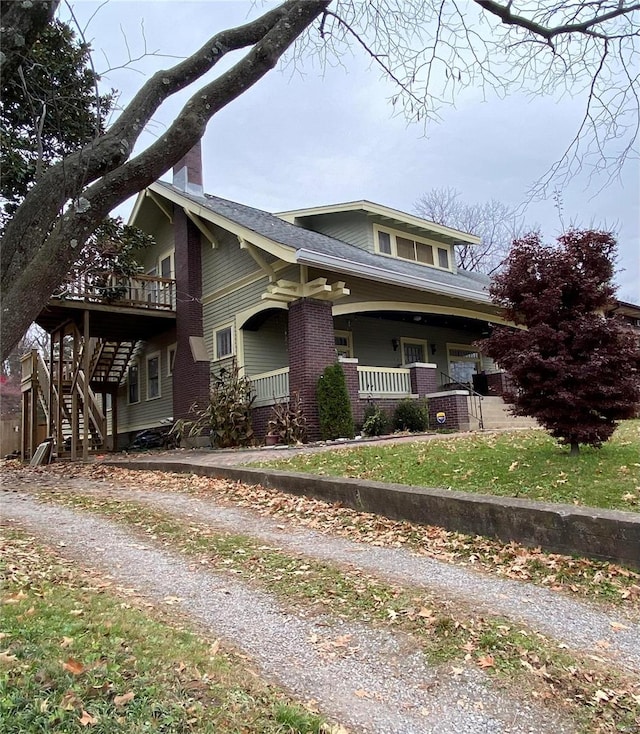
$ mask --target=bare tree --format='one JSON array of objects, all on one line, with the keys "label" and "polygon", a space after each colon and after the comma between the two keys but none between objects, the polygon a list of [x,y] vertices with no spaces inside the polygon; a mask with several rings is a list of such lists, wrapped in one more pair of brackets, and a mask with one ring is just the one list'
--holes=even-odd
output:
[{"label": "bare tree", "polygon": [[[638,36],[637,21],[640,4],[621,0],[522,3],[473,0],[287,0],[252,22],[214,34],[199,50],[171,68],[157,72],[141,88],[108,129],[49,168],[34,183],[6,227],[2,241],[2,356],[8,354],[68,271],[77,251],[111,210],[163,174],[201,138],[208,120],[271,70],[298,38],[297,53],[315,52],[343,60],[346,45],[361,47],[398,87],[393,101],[412,120],[437,119],[441,105],[452,102],[463,87],[477,87],[504,95],[518,89],[533,94],[584,94],[585,116],[575,139],[549,175],[571,175],[595,153],[595,166],[606,167],[629,156],[638,130],[638,88],[632,62]],[[48,21],[60,0],[1,3],[3,51],[0,58],[3,81],[20,71],[20,59]],[[161,104],[173,94],[194,85],[229,53],[243,50],[245,54],[234,66],[196,91],[166,131],[141,153],[132,158],[135,143]],[[610,143],[615,142],[615,154],[610,153]]]},{"label": "bare tree", "polygon": [[521,217],[514,208],[496,200],[492,200],[482,203],[469,204],[460,200],[460,192],[454,188],[435,188],[420,197],[414,206],[416,212],[421,216],[435,223],[455,228],[481,237],[481,245],[468,245],[456,247],[456,263],[459,268],[488,274],[496,270],[507,255],[513,241],[522,235],[525,228]]}]

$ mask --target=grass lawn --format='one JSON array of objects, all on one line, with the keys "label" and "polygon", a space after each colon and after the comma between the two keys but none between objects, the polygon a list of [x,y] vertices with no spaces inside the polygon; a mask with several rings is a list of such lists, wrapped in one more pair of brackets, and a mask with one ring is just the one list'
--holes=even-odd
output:
[{"label": "grass lawn", "polygon": [[294,457],[287,460],[260,464],[277,469],[399,483],[417,486],[443,487],[464,491],[640,512],[640,420],[623,421],[610,441],[600,449],[581,447],[579,457],[571,457],[567,448],[562,447],[544,431],[523,431],[498,434],[476,434],[391,446],[365,446]]},{"label": "grass lawn", "polygon": [[249,734],[318,734],[332,731],[320,719],[292,701],[289,697],[261,681],[243,658],[221,649],[218,642],[205,639],[160,619],[129,592],[116,592],[109,580],[81,570],[51,553],[27,536],[10,530],[0,542],[3,564],[3,626],[0,659],[0,728],[4,734],[37,734],[46,732],[108,734]]}]

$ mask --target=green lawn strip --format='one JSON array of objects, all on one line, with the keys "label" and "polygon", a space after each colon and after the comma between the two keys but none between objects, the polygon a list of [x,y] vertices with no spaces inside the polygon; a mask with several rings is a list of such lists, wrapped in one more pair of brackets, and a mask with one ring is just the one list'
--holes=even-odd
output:
[{"label": "green lawn strip", "polygon": [[600,448],[582,447],[579,457],[573,457],[543,430],[488,434],[475,434],[415,443],[386,446],[366,446],[296,456],[275,462],[262,462],[257,466],[324,475],[347,477],[420,486],[443,487],[462,491],[640,512],[640,419],[621,423],[612,439]]},{"label": "green lawn strip", "polygon": [[221,650],[218,643],[172,625],[122,593],[98,575],[81,572],[27,535],[12,529],[2,533],[3,582],[2,637],[0,657],[0,720],[4,734],[33,734],[58,731],[68,734],[90,731],[95,734],[136,733],[197,734],[232,733],[307,734],[329,731],[318,717],[261,681],[237,655]]},{"label": "green lawn strip", "polygon": [[149,537],[206,561],[209,568],[233,573],[276,594],[287,604],[358,621],[397,628],[415,636],[428,659],[434,663],[472,662],[496,676],[505,685],[517,685],[521,691],[524,680],[534,696],[561,701],[589,732],[596,720],[602,731],[632,731],[640,722],[640,681],[631,681],[599,664],[569,653],[556,643],[500,617],[479,617],[462,609],[460,604],[439,599],[432,595],[382,581],[370,575],[282,552],[260,544],[245,536],[220,533],[196,522],[188,522],[141,504],[72,494],[66,490],[48,495],[55,501],[103,515],[135,529]]},{"label": "green lawn strip", "polygon": [[475,569],[508,578],[526,581],[568,594],[587,597],[592,601],[621,606],[632,612],[640,613],[640,573],[612,563],[551,553],[480,536],[471,536],[437,527],[395,520],[371,513],[366,513],[310,497],[293,495],[277,490],[194,474],[127,470],[104,464],[67,464],[57,463],[35,471],[29,468],[5,468],[5,477],[12,471],[29,480],[30,485],[37,484],[40,474],[57,476],[63,482],[71,476],[105,483],[106,490],[113,482],[120,487],[152,487],[154,491],[169,493],[181,492],[230,503],[323,532],[378,546],[406,547],[439,560],[460,565],[472,565]]}]

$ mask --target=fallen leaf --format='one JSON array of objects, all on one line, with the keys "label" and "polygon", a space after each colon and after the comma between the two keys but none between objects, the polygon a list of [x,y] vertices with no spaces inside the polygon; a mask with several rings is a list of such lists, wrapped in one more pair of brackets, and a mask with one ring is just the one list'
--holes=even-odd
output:
[{"label": "fallen leaf", "polygon": [[610,625],[613,631],[620,631],[628,628],[629,627],[625,625],[611,620]]},{"label": "fallen leaf", "polygon": [[79,675],[83,673],[85,669],[84,665],[78,661],[70,657],[67,661],[62,664],[63,669],[75,675]]},{"label": "fallen leaf", "polygon": [[63,636],[62,642],[60,643],[60,647],[62,648],[66,648],[70,647],[73,643],[73,638],[69,637]]},{"label": "fallen leaf", "polygon": [[85,727],[95,725],[98,721],[98,717],[94,717],[85,710],[82,711],[82,716],[78,719],[80,724]]},{"label": "fallen leaf", "polygon": [[135,696],[134,692],[128,692],[124,694],[119,696],[115,696],[113,700],[114,706],[118,707],[122,706],[133,700],[134,696]]},{"label": "fallen leaf", "polygon": [[478,658],[478,663],[479,667],[484,668],[482,669],[494,667],[495,661],[492,655],[487,655],[482,657]]}]

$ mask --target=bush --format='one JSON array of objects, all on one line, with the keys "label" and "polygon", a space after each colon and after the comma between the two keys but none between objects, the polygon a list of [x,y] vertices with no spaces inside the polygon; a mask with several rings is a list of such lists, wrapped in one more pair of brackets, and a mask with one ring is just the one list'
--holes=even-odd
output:
[{"label": "bush", "polygon": [[393,421],[395,429],[413,432],[421,432],[427,430],[429,421],[428,408],[425,401],[420,400],[416,400],[408,398],[400,402],[396,408]]},{"label": "bush", "polygon": [[369,404],[365,410],[362,432],[365,436],[380,436],[387,432],[389,424],[389,419],[386,413],[377,406],[373,404]]},{"label": "bush", "polygon": [[329,440],[339,438],[352,438],[354,434],[354,426],[350,401],[343,370],[340,364],[336,363],[325,368],[323,374],[319,380],[316,393],[319,416],[320,432],[323,440]]},{"label": "bush", "polygon": [[194,417],[177,420],[170,432],[180,440],[186,437],[200,436],[209,431],[211,445],[221,448],[249,445],[253,438],[251,407],[255,398],[252,394],[251,380],[240,376],[238,366],[234,363],[229,367],[222,367],[217,374],[212,377],[208,405],[203,408],[196,403],[190,407],[189,414]]},{"label": "bush", "polygon": [[276,402],[272,409],[273,413],[273,418],[269,420],[267,426],[268,434],[277,436],[282,443],[290,444],[305,443],[307,439],[307,432],[306,419],[303,412],[301,400],[298,392],[294,391],[290,398],[289,402]]}]

